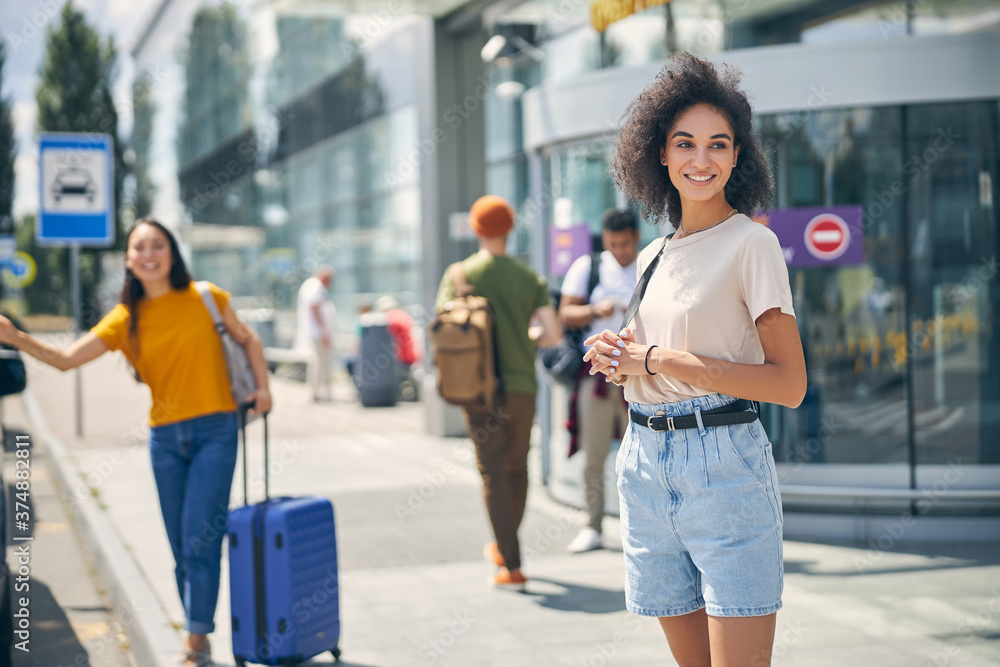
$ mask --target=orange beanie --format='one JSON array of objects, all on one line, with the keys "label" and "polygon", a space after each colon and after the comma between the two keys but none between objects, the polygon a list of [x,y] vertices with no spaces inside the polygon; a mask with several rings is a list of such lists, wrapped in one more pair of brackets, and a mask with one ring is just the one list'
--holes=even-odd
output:
[{"label": "orange beanie", "polygon": [[493,195],[486,195],[478,199],[471,207],[469,221],[472,228],[477,236],[484,237],[500,236],[510,231],[514,225],[514,211],[508,202],[501,197]]}]

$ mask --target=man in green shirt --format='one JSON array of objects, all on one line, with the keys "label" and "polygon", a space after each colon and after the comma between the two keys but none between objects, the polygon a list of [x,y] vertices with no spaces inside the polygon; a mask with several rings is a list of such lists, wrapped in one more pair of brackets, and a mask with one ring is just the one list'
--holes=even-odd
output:
[{"label": "man in green shirt", "polygon": [[[507,237],[514,224],[514,210],[503,198],[489,195],[477,199],[470,211],[470,223],[479,240],[480,250],[462,262],[466,279],[475,292],[489,301],[495,320],[495,335],[503,393],[497,406],[491,409],[464,409],[467,431],[475,443],[478,466],[484,482],[484,497],[496,540],[486,547],[487,554],[499,569],[490,581],[495,586],[523,589],[527,578],[521,573],[520,551],[517,533],[525,508],[528,482],[527,462],[537,389],[534,360],[536,346],[554,345],[562,339],[562,329],[550,300],[545,280],[526,265],[506,255]],[[446,272],[440,284],[436,304],[438,309],[456,296],[450,272]],[[532,318],[537,318],[539,325],[531,326]]]}]

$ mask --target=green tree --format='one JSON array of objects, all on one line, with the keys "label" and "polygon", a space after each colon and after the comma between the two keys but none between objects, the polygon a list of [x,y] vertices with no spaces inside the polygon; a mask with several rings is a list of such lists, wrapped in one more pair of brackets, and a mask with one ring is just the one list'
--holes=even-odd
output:
[{"label": "green tree", "polygon": [[[13,233],[12,211],[14,187],[14,167],[16,152],[11,104],[8,99],[0,97],[0,233],[5,234]],[[0,90],[2,90],[4,81],[5,43],[0,39]]]},{"label": "green tree", "polygon": [[135,79],[132,89],[133,127],[130,141],[132,163],[130,167],[134,180],[134,217],[141,218],[150,214],[155,194],[155,187],[149,177],[149,168],[153,118],[155,114],[155,107],[152,101],[152,79],[148,72]]},{"label": "green tree", "polygon": [[[12,211],[15,179],[15,167],[16,149],[10,99],[0,97],[0,234],[6,235],[13,234],[14,224]],[[0,92],[3,88],[5,56],[5,43],[0,39]],[[0,279],[0,297],[4,295],[3,283]]]},{"label": "green tree", "polygon": [[[126,175],[122,145],[118,137],[118,115],[113,101],[111,89],[115,74],[116,49],[112,38],[103,40],[98,32],[88,24],[84,15],[75,9],[71,0],[63,8],[60,22],[48,30],[46,48],[36,93],[39,130],[51,132],[84,132],[108,134],[113,138],[114,181],[116,248],[123,248],[123,234],[120,210],[123,183]],[[100,315],[96,291],[101,277],[100,250],[83,250],[81,254],[80,275],[83,297],[82,327],[92,326]],[[69,284],[68,262],[37,256],[39,272],[51,270],[62,273],[59,284]],[[47,281],[38,279],[39,288]],[[55,250],[56,255],[67,256]]]},{"label": "green tree", "polygon": [[69,295],[68,251],[63,248],[44,248],[37,246],[35,239],[36,216],[30,213],[19,219],[16,227],[15,240],[18,248],[35,259],[37,271],[34,281],[23,290],[26,312],[62,315],[69,315],[71,310],[70,293]]}]

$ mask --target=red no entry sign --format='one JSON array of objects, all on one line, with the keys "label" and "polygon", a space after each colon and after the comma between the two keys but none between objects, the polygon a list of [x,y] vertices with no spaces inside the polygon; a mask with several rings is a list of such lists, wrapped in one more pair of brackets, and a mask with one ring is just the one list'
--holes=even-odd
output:
[{"label": "red no entry sign", "polygon": [[863,211],[861,206],[856,204],[831,206],[776,209],[769,213],[769,226],[778,238],[788,266],[793,267],[836,266],[856,266],[865,264],[864,254]]},{"label": "red no entry sign", "polygon": [[824,213],[814,217],[806,226],[804,234],[805,245],[810,253],[818,259],[827,261],[835,259],[844,254],[850,245],[850,231],[848,225],[840,216],[830,213]]}]

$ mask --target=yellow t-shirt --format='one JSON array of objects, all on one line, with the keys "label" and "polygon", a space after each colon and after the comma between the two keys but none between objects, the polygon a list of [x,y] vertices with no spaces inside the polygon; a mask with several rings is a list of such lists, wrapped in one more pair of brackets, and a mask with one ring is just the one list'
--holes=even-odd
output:
[{"label": "yellow t-shirt", "polygon": [[[235,410],[237,405],[232,397],[222,345],[209,312],[192,282],[185,288],[174,290],[153,299],[142,299],[138,306],[138,351],[129,335],[130,311],[124,304],[117,304],[92,330],[112,351],[121,350],[150,389],[152,397],[149,425],[158,426],[215,413]],[[212,294],[221,313],[229,302],[229,293],[209,283]]]}]

